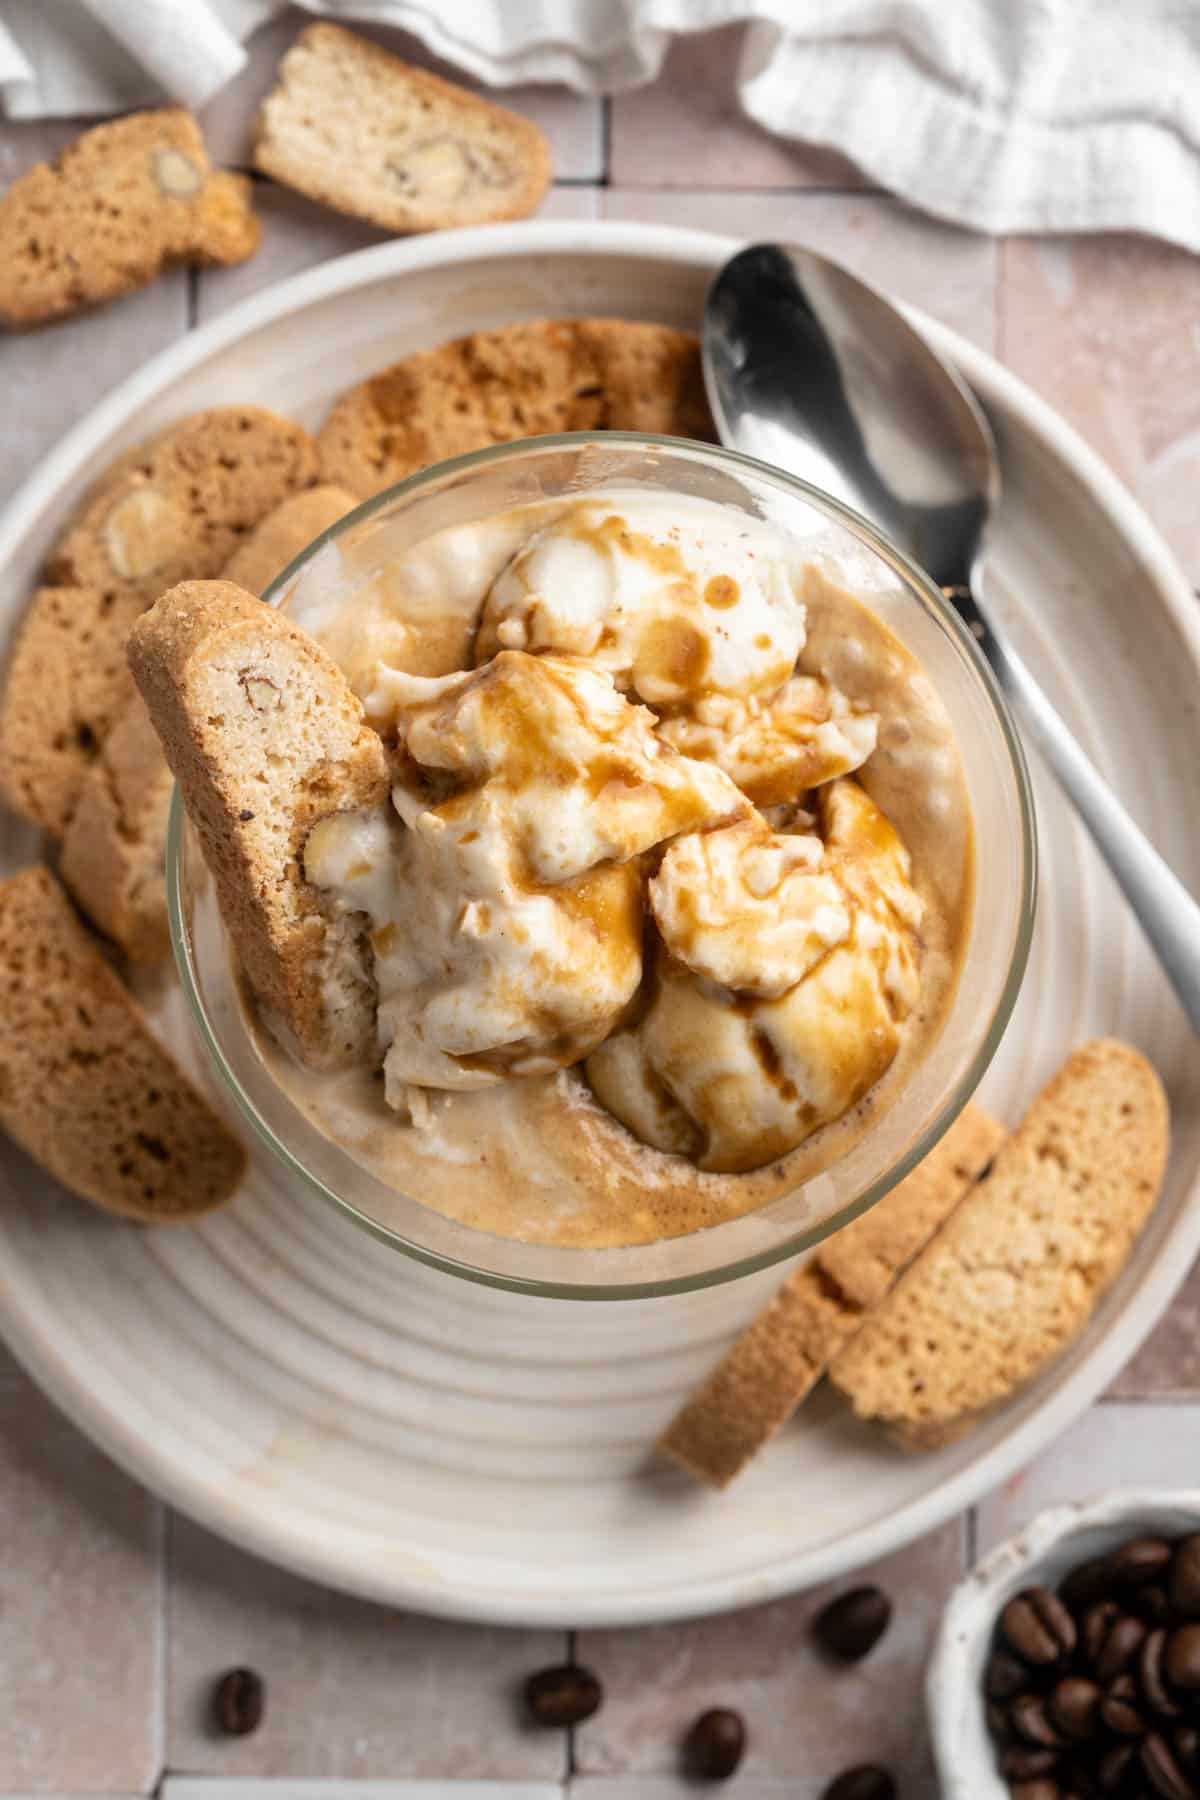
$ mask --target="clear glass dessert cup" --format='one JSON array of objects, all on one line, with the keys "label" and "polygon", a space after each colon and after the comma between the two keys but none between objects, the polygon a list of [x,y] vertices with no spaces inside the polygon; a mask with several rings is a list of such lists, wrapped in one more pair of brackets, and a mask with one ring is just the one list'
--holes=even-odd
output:
[{"label": "clear glass dessert cup", "polygon": [[1028,773],[1011,718],[975,643],[926,576],[855,514],[818,490],[752,458],[696,443],[633,433],[549,436],[481,451],[434,466],[361,505],[317,540],[280,575],[264,598],[285,605],[296,593],[337,602],[426,535],[539,500],[582,496],[601,488],[664,490],[699,497],[775,522],[804,545],[848,559],[850,568],[869,577],[864,597],[920,662],[941,697],[956,732],[976,826],[978,862],[975,904],[956,994],[940,1034],[881,1118],[832,1166],[743,1217],[649,1244],[607,1249],[566,1248],[500,1237],[456,1222],[384,1182],[314,1124],[275,1080],[246,1022],[207,870],[176,790],[166,851],[172,944],[185,995],[220,1083],[287,1186],[311,1190],[394,1250],[467,1279],[544,1296],[619,1299],[677,1292],[727,1281],[804,1251],[879,1201],[931,1149],[972,1095],[998,1045],[1014,1004],[1027,960],[1036,890],[1036,840]]}]

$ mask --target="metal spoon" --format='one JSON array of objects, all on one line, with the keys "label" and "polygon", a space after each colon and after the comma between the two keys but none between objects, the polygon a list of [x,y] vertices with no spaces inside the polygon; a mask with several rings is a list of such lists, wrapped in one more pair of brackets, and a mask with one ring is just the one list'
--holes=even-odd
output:
[{"label": "metal spoon", "polygon": [[929,573],[976,636],[1005,696],[1082,819],[1146,933],[1195,1030],[1200,1031],[1200,908],[1128,814],[979,601],[985,529],[1000,496],[999,464],[991,430],[973,394],[888,301],[843,268],[808,249],[765,243],[741,251],[722,268],[707,298],[703,328],[704,378],[722,442],[799,475],[860,511]]}]

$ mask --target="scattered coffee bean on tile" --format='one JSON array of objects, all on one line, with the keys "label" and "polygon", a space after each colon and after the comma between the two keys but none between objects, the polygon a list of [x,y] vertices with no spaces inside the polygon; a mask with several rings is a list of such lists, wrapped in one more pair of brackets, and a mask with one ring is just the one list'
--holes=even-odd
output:
[{"label": "scattered coffee bean on tile", "polygon": [[714,1781],[727,1779],[735,1773],[743,1758],[746,1742],[746,1729],[740,1714],[728,1708],[713,1708],[700,1715],[689,1730],[683,1746],[684,1773],[692,1780]]},{"label": "scattered coffee bean on tile", "polygon": [[1065,1573],[1056,1590],[1033,1586],[1013,1595],[1000,1611],[982,1681],[985,1724],[995,1747],[998,1770],[1013,1800],[1200,1800],[1200,1532],[1174,1542],[1150,1533],[1130,1537],[1102,1558],[1094,1557]]},{"label": "scattered coffee bean on tile", "polygon": [[216,1683],[213,1693],[211,1713],[214,1725],[220,1733],[230,1736],[246,1736],[258,1729],[264,1715],[265,1687],[262,1679],[253,1669],[238,1667],[230,1670]]},{"label": "scattered coffee bean on tile", "polygon": [[814,1618],[812,1628],[814,1637],[825,1652],[836,1660],[846,1663],[857,1662],[869,1654],[887,1630],[892,1614],[892,1602],[878,1586],[862,1586],[848,1591],[829,1602]]},{"label": "scattered coffee bean on tile", "polygon": [[897,1790],[894,1779],[888,1770],[878,1765],[858,1765],[844,1771],[836,1777],[823,1792],[822,1800],[896,1800]]},{"label": "scattered coffee bean on tile", "polygon": [[536,1724],[550,1728],[563,1728],[579,1724],[595,1714],[604,1699],[601,1681],[588,1669],[571,1663],[547,1668],[528,1676],[524,1686],[524,1698],[528,1713]]}]

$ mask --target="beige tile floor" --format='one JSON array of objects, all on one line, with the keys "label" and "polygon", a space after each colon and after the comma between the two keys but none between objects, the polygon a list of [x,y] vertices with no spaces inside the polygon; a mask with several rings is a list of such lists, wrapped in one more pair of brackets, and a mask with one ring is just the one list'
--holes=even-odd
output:
[{"label": "beige tile floor", "polygon": [[[1200,1417],[1200,1275],[1194,1275],[1172,1311],[1108,1396],[1047,1454],[966,1517],[872,1570],[897,1598],[897,1620],[875,1655],[854,1674],[830,1672],[810,1650],[806,1625],[821,1596],[805,1595],[731,1618],[644,1631],[584,1633],[577,1648],[605,1679],[608,1704],[574,1739],[522,1728],[513,1700],[523,1672],[568,1651],[562,1635],[434,1624],[337,1597],[257,1563],[162,1509],[80,1438],[0,1352],[0,1796],[143,1796],[170,1770],[163,1800],[385,1799],[548,1800],[571,1770],[570,1792],[600,1800],[664,1800],[687,1791],[674,1772],[678,1738],[692,1716],[710,1703],[733,1702],[747,1714],[753,1743],[743,1771],[726,1790],[742,1800],[817,1800],[831,1773],[852,1755],[890,1758],[910,1800],[926,1795],[929,1777],[920,1723],[921,1666],[940,1599],[972,1549],[989,1545],[1043,1504],[1116,1480],[1191,1482]],[[739,117],[731,86],[738,34],[733,28],[674,52],[655,86],[606,105],[543,89],[511,96],[550,131],[560,178],[545,211],[557,217],[638,219],[811,240],[1001,355],[1069,417],[1137,492],[1200,583],[1200,264],[1178,252],[1123,238],[993,242],[924,219],[864,185],[830,153],[777,145]],[[240,270],[172,276],[122,306],[0,345],[0,499],[94,401],[157,349],[265,283],[375,239],[375,233],[264,186],[259,193],[268,234],[260,256]],[[213,1677],[237,1660],[260,1666],[270,1686],[267,1721],[256,1736],[235,1742],[209,1736],[203,1714]],[[219,155],[244,158],[250,112],[296,20],[263,32],[244,77],[209,109],[207,122]],[[0,182],[70,138],[71,126],[0,127]]]}]

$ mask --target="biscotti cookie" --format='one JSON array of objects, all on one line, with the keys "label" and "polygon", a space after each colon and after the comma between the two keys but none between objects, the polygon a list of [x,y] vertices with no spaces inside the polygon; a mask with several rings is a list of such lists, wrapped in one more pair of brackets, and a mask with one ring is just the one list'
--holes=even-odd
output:
[{"label": "biscotti cookie", "polygon": [[139,594],[127,589],[99,590],[79,587],[48,587],[36,591],[17,633],[0,698],[0,797],[13,812],[58,837],[69,823],[82,785],[116,716],[136,697],[124,654],[124,638],[145,604]]},{"label": "biscotti cookie", "polygon": [[[164,869],[166,832],[173,778],[154,729],[129,674],[122,644],[120,654],[122,674],[129,687],[129,700],[85,775],[63,839],[59,871],[82,911],[134,961],[149,964],[163,960],[169,949]],[[315,487],[292,495],[263,519],[226,564],[225,576],[257,595],[311,541],[357,503],[353,496],[337,488]]]},{"label": "biscotti cookie", "polygon": [[184,583],[164,595],[136,624],[129,641],[129,659],[214,877],[222,916],[265,1015],[307,1065],[333,1069],[373,1058],[375,994],[361,922],[329,909],[322,894],[303,879],[300,856],[314,822],[331,813],[382,804],[391,788],[384,749],[335,663],[292,621],[230,583]]},{"label": "biscotti cookie", "polygon": [[1168,1109],[1161,1083],[1147,1060],[1127,1044],[1101,1039],[1077,1050],[1034,1102],[1019,1127],[999,1149],[989,1176],[975,1186],[937,1237],[830,1367],[831,1380],[861,1418],[879,1420],[909,1449],[951,1442],[992,1409],[1015,1394],[1072,1343],[1121,1268],[1153,1205],[1164,1171],[1168,1147]]},{"label": "biscotti cookie", "polygon": [[3,991],[5,1029],[0,1034],[0,1125],[65,1186],[108,1210],[144,1222],[190,1219],[230,1198],[246,1166],[242,1148],[153,1035],[141,1011],[80,925],[59,885],[44,867],[32,867],[0,883],[0,987]]},{"label": "biscotti cookie", "polygon": [[317,486],[303,491],[284,501],[265,517],[235,552],[222,571],[222,578],[259,597],[284,568],[323,532],[358,504],[356,497],[344,489],[332,486]]},{"label": "biscotti cookie", "polygon": [[164,959],[169,949],[164,863],[166,831],[173,779],[140,695],[132,691],[129,703],[107,737],[82,786],[62,843],[59,874],[83,912],[135,962],[149,965]]},{"label": "biscotti cookie", "polygon": [[977,1107],[968,1106],[932,1151],[911,1174],[862,1217],[824,1241],[809,1262],[791,1276],[767,1308],[747,1327],[706,1382],[681,1410],[659,1441],[659,1449],[700,1479],[723,1489],[777,1432],[814,1387],[829,1364],[953,1210],[995,1154],[1004,1135],[1001,1127]]},{"label": "biscotti cookie", "polygon": [[323,204],[398,234],[521,218],[535,210],[549,185],[552,171],[548,140],[534,123],[416,67],[335,25],[320,23],[306,27],[281,62],[277,87],[265,98],[257,123],[254,160],[257,169]]},{"label": "biscotti cookie", "polygon": [[405,358],[350,391],[337,402],[317,437],[323,480],[337,483],[364,498],[438,460],[495,444],[544,433],[620,429],[712,440],[715,434],[704,393],[698,341],[695,334],[660,325],[615,319],[527,321],[461,338]]},{"label": "biscotti cookie", "polygon": [[195,414],[166,429],[142,448],[121,458],[117,476],[101,480],[49,557],[46,577],[55,584],[83,586],[102,592],[133,589],[147,605],[167,587],[183,580],[216,577],[252,529],[287,497],[314,484],[317,473],[316,449],[303,427],[261,408],[224,407]]},{"label": "biscotti cookie", "polygon": [[242,176],[213,170],[197,122],[183,109],[142,112],[86,131],[51,164],[38,164],[16,180],[0,200],[0,319],[11,327],[31,326],[122,296],[148,284],[166,267],[177,262],[232,264],[246,260],[258,246],[261,229],[251,207],[251,184]]},{"label": "biscotti cookie", "polygon": [[316,479],[316,448],[301,427],[261,409],[233,407],[204,412],[173,425],[144,446],[125,452],[91,490],[47,562],[48,585],[35,594],[19,632],[0,697],[0,797],[20,815],[58,836],[66,829],[83,782],[114,720],[134,696],[125,656],[125,641],[134,619],[164,587],[186,577],[216,576],[263,516]]}]

